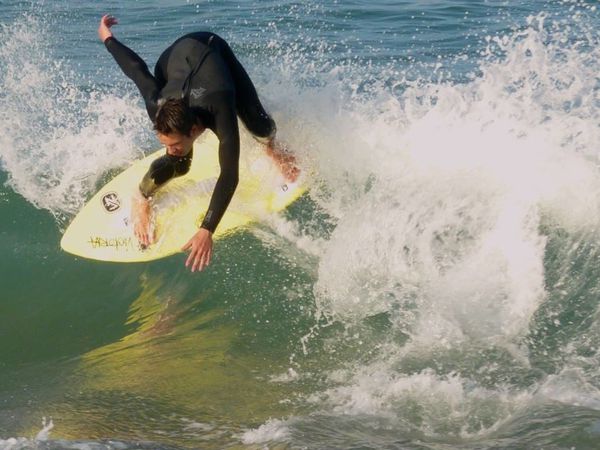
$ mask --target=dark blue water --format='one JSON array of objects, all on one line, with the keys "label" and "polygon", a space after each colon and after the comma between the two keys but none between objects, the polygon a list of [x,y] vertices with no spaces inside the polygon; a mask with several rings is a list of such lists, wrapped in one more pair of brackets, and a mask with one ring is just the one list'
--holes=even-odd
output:
[{"label": "dark blue water", "polygon": [[[593,1],[153,1],[7,1],[0,2],[0,284],[0,448],[179,448],[600,449],[600,347],[598,233],[600,214],[599,13]],[[157,145],[134,85],[124,77],[95,34],[100,17],[107,12],[120,18],[114,34],[153,66],[161,51],[180,35],[203,28],[227,39],[255,82],[261,98],[277,122],[279,136],[295,151],[311,191],[284,213],[216,242],[213,264],[200,275],[185,271],[183,254],[148,264],[119,265],[78,259],[59,250],[63,229],[102,183]]]}]

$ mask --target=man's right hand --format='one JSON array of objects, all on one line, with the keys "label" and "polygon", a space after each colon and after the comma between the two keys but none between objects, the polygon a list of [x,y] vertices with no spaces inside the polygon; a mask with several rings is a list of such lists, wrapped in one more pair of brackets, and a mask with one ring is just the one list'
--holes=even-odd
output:
[{"label": "man's right hand", "polygon": [[110,29],[113,25],[118,24],[118,20],[112,16],[107,14],[101,18],[100,23],[98,30],[98,34],[102,42],[105,42],[107,38],[114,37]]},{"label": "man's right hand", "polygon": [[132,217],[134,228],[134,233],[140,244],[144,249],[154,242],[154,231],[151,226],[151,213],[152,211],[150,201],[141,195],[141,193],[136,193],[133,198],[131,215]]}]

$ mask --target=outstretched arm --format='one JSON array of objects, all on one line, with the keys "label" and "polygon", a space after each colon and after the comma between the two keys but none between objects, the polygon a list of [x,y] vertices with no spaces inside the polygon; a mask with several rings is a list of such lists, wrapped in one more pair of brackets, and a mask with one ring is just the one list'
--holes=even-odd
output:
[{"label": "outstretched arm", "polygon": [[118,41],[114,36],[111,30],[112,25],[118,24],[117,19],[109,15],[106,15],[101,18],[98,33],[100,38],[108,50],[113,56],[126,76],[133,80],[140,92],[145,102],[146,108],[151,120],[153,120],[156,113],[157,105],[157,101],[159,90],[156,80],[149,71],[145,62],[133,51]]},{"label": "outstretched arm", "polygon": [[215,186],[208,209],[206,213],[201,226],[209,231],[214,232],[223,216],[233,196],[237,186],[239,177],[239,163],[240,149],[239,132],[236,113],[232,108],[225,111],[220,112],[216,119],[215,133],[219,140],[219,152],[218,150],[220,169],[220,174]]},{"label": "outstretched arm", "polygon": [[222,101],[215,117],[215,133],[219,140],[219,152],[220,174],[214,189],[209,206],[200,229],[182,249],[191,251],[186,261],[186,267],[191,266],[191,271],[201,270],[209,264],[212,254],[212,236],[227,208],[232,198],[238,183],[239,173],[239,157],[240,151],[239,132],[233,97],[233,93],[220,93]]}]

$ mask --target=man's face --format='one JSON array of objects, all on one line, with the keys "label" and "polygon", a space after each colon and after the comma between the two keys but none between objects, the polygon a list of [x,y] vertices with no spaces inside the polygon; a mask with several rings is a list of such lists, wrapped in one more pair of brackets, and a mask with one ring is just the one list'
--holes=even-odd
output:
[{"label": "man's face", "polygon": [[166,147],[168,155],[177,156],[186,156],[192,148],[194,140],[205,130],[194,125],[189,136],[177,133],[167,134],[157,133],[158,140]]}]

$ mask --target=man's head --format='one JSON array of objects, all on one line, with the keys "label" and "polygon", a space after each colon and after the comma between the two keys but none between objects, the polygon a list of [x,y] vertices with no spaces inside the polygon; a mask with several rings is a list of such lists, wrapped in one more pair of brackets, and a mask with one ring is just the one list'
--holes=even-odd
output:
[{"label": "man's head", "polygon": [[184,99],[168,99],[160,105],[155,117],[154,124],[154,128],[160,141],[167,149],[167,153],[176,156],[184,156],[191,150],[194,141],[206,128],[202,125],[189,107]]}]

